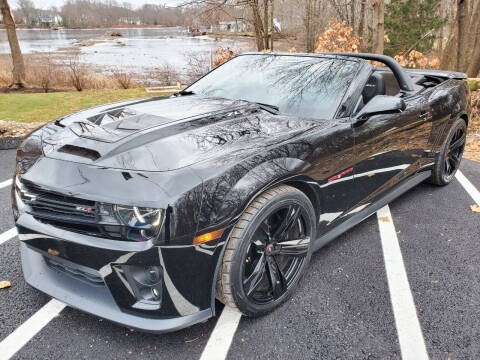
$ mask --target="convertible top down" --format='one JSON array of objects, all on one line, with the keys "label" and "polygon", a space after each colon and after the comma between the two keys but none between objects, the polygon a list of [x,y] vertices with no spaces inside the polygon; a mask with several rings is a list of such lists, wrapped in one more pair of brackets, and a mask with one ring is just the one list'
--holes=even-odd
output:
[{"label": "convertible top down", "polygon": [[[293,54],[253,53],[234,57],[177,94],[99,106],[52,121],[26,138],[17,150],[17,163],[12,190],[13,211],[21,243],[22,266],[26,281],[34,287],[74,307],[121,324],[149,332],[173,331],[215,316],[215,298],[251,317],[273,310],[292,295],[308,265],[312,253],[407,190],[425,180],[438,185],[447,185],[453,178],[462,158],[471,108],[465,73],[429,70],[406,70],[390,57],[368,54]],[[371,64],[380,62],[386,66],[380,69]]]}]

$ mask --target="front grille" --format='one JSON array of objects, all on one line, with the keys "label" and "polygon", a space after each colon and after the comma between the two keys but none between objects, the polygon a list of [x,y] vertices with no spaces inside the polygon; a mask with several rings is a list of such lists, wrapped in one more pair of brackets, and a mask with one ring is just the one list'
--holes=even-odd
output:
[{"label": "front grille", "polygon": [[21,198],[24,203],[29,206],[29,213],[35,217],[43,219],[63,220],[67,222],[94,223],[98,220],[98,209],[97,204],[93,201],[86,200],[58,194],[53,192],[49,192],[32,187],[23,186],[21,190]]},{"label": "front grille", "polygon": [[122,227],[116,220],[111,218],[107,222],[99,213],[100,204],[94,201],[87,200],[48,191],[32,186],[28,186],[21,184],[17,189],[22,200],[27,206],[26,211],[36,219],[44,223],[69,231],[91,236],[119,240],[122,238]]}]

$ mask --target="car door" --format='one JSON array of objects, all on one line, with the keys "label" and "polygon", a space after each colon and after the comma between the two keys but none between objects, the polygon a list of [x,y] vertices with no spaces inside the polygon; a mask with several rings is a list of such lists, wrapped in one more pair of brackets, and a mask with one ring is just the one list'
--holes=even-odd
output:
[{"label": "car door", "polygon": [[354,132],[351,126],[349,117],[331,120],[331,126],[326,129],[322,129],[318,135],[315,135],[314,150],[310,162],[312,166],[306,174],[315,181],[311,183],[313,184],[319,195],[321,208],[321,213],[319,216],[319,235],[327,231],[341,221],[344,214],[354,203],[352,202],[354,189],[353,184],[354,136]]},{"label": "car door", "polygon": [[429,145],[429,138],[432,126],[432,119],[430,107],[422,96],[414,96],[405,99],[406,109],[400,113],[381,114],[372,116],[362,123],[356,124],[352,117],[352,125],[354,130],[355,146],[354,184],[355,190],[354,194],[355,205],[351,210],[366,207],[402,180],[413,174],[426,163]]}]

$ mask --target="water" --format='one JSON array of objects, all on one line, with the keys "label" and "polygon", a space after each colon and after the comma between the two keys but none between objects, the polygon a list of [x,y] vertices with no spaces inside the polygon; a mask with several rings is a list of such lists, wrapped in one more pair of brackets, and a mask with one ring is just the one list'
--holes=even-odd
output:
[{"label": "water", "polygon": [[[174,27],[170,28],[131,28],[109,29],[61,29],[57,31],[46,29],[16,29],[22,51],[26,54],[64,51],[79,41],[99,38],[109,31],[118,31],[124,36],[85,47],[79,47],[81,53],[80,57],[81,61],[108,69],[121,68],[140,73],[167,63],[179,70],[186,67],[186,54],[193,53],[208,56],[219,47],[228,47],[244,51],[252,49],[251,43],[242,40],[224,39],[217,40],[206,36],[192,37],[182,28]],[[10,52],[5,29],[0,31],[0,54]]]}]

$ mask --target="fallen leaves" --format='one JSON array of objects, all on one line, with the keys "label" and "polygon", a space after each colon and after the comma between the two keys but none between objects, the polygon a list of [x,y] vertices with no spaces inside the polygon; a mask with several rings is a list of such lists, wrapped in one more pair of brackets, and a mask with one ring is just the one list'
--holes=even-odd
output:
[{"label": "fallen leaves", "polygon": [[11,285],[10,281],[0,281],[0,289],[9,288]]},{"label": "fallen leaves", "polygon": [[480,161],[480,91],[471,91],[472,115],[471,120],[469,123],[469,128],[467,136],[467,142],[464,157],[473,160]]},{"label": "fallen leaves", "polygon": [[383,216],[385,217],[378,217],[378,220],[384,222],[390,222],[390,218],[387,216]]},{"label": "fallen leaves", "polygon": [[474,204],[475,205],[471,205],[470,207],[472,211],[473,212],[480,213],[480,207],[478,205]]}]

